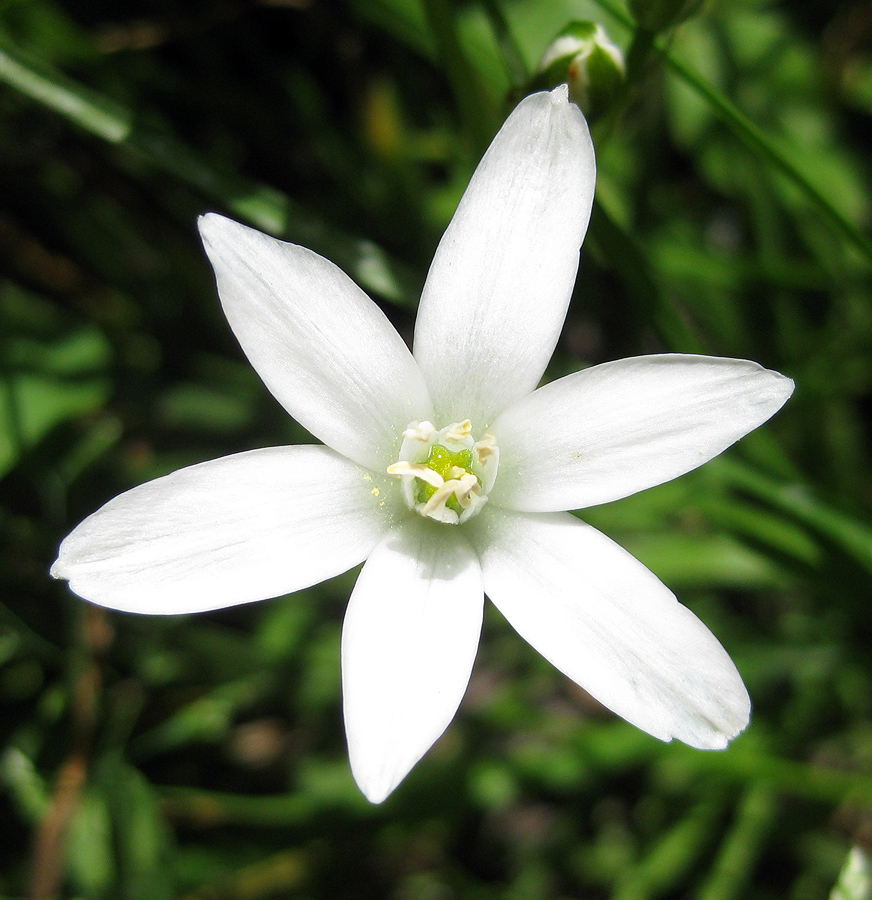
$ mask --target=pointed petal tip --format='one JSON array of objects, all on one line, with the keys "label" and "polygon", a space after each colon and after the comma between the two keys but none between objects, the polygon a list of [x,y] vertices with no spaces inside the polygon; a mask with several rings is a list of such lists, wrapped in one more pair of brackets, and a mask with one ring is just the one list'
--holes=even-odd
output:
[{"label": "pointed petal tip", "polygon": [[67,578],[63,568],[60,556],[52,565],[50,568],[49,573],[51,577],[58,580],[62,580]]},{"label": "pointed petal tip", "polygon": [[555,380],[516,402],[501,414],[491,431],[498,436],[501,453],[500,476],[490,499],[498,505],[529,512],[580,509],[620,499],[688,473],[712,459],[775,415],[786,403],[796,389],[793,380],[754,361],[672,353],[633,357],[592,366]]},{"label": "pointed petal tip", "polygon": [[323,446],[307,445],[249,451],[182,469],[122,493],[91,515],[66,537],[51,568],[51,576],[68,580],[70,591],[93,604],[120,611],[154,615],[172,615],[221,609],[291,593],[346,571],[366,558],[390,523],[389,512],[373,505],[369,484],[356,466]]},{"label": "pointed petal tip", "polygon": [[564,83],[554,88],[550,93],[552,101],[555,105],[569,102],[569,89],[568,84]]},{"label": "pointed petal tip", "polygon": [[218,213],[212,212],[208,212],[199,216],[197,220],[197,227],[202,240],[207,247],[217,241],[221,232],[225,231],[240,230],[246,228],[239,223]]},{"label": "pointed petal tip", "polygon": [[748,721],[737,728],[730,727],[722,730],[717,728],[704,736],[691,740],[677,735],[672,737],[687,744],[695,749],[715,751],[722,751],[727,749],[733,740],[747,729]]},{"label": "pointed petal tip", "polygon": [[230,250],[237,246],[239,241],[247,238],[255,241],[257,246],[263,241],[278,241],[274,237],[226,216],[215,212],[208,212],[198,216],[197,225],[200,236],[207,254],[214,264],[215,260],[212,253],[217,250]]},{"label": "pointed petal tip", "polygon": [[796,386],[794,380],[780,373],[772,371],[778,378],[783,398],[782,402],[786,402],[793,394]]},{"label": "pointed petal tip", "polygon": [[364,777],[362,773],[357,773],[352,769],[354,779],[364,797],[374,805],[380,805],[392,794],[404,777],[394,778],[384,778],[385,773],[381,773],[381,777]]},{"label": "pointed petal tip", "polygon": [[210,223],[217,218],[224,218],[214,212],[208,212],[197,216],[197,227],[201,234],[206,230],[207,230],[211,227]]},{"label": "pointed petal tip", "polygon": [[[481,530],[476,519],[470,532],[483,564],[485,591],[516,631],[549,661],[608,708],[648,734],[666,742],[675,739],[699,749],[722,749],[748,725],[751,701],[734,662],[707,627],[648,570],[610,539],[568,514],[524,514],[501,510],[498,527]],[[534,607],[528,602],[532,592],[538,598]]]},{"label": "pointed petal tip", "polygon": [[405,779],[419,759],[413,761],[401,760],[387,753],[374,754],[365,736],[357,729],[352,732],[346,715],[346,738],[351,774],[360,791],[369,802],[375,805],[383,803]]},{"label": "pointed petal tip", "polygon": [[750,373],[755,379],[760,388],[758,396],[758,403],[769,412],[760,423],[761,424],[780,410],[795,391],[795,381],[775,370],[769,369],[752,362],[748,361],[748,365],[754,367]]},{"label": "pointed petal tip", "polygon": [[581,244],[586,230],[595,191],[596,161],[590,133],[581,110],[570,99],[565,85],[527,95],[508,117],[480,163],[438,247],[422,294],[415,330],[414,353],[425,374],[438,415],[446,421],[492,421],[504,408],[535,390],[557,343],[575,282]]}]

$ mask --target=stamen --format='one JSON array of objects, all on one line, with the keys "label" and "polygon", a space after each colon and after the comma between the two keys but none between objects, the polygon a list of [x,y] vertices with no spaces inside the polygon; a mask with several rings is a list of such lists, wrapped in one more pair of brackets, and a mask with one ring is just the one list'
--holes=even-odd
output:
[{"label": "stamen", "polygon": [[473,473],[466,473],[457,482],[451,482],[454,486],[454,493],[458,501],[463,508],[468,507],[471,494],[481,494],[481,487],[477,478]]},{"label": "stamen", "polygon": [[476,443],[472,437],[472,421],[467,419],[438,430],[430,421],[412,422],[404,431],[399,460],[387,468],[387,473],[401,477],[403,495],[410,509],[445,524],[459,524],[476,514],[487,501],[487,494],[493,486],[498,469],[499,453],[494,436],[486,434]]},{"label": "stamen", "polygon": [[403,432],[403,437],[407,439],[412,439],[427,442],[437,433],[434,425],[428,421],[423,421],[412,425]]},{"label": "stamen", "polygon": [[443,434],[443,439],[454,442],[461,442],[471,434],[472,426],[471,420],[467,419],[462,422],[453,425]]},{"label": "stamen", "polygon": [[496,441],[492,434],[486,434],[482,439],[474,444],[473,449],[479,461],[483,463],[497,452]]},{"label": "stamen", "polygon": [[440,488],[446,483],[441,475],[424,465],[420,464],[414,464],[404,461],[400,461],[388,467],[387,472],[394,475],[410,475],[422,480],[436,488]]},{"label": "stamen", "polygon": [[447,482],[437,489],[420,510],[421,514],[425,516],[429,516],[437,510],[441,510],[452,496],[454,492],[453,486],[454,482]]}]

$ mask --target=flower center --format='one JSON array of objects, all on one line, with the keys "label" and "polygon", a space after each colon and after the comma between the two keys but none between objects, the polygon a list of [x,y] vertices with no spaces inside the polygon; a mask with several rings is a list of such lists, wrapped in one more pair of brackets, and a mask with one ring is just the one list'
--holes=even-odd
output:
[{"label": "flower center", "polygon": [[412,422],[403,433],[404,438],[398,462],[388,467],[387,473],[401,477],[403,494],[409,507],[421,515],[448,524],[462,523],[477,513],[486,502],[495,480],[499,464],[499,452],[492,434],[485,434],[478,442],[473,439],[470,419],[437,430],[429,421]]}]

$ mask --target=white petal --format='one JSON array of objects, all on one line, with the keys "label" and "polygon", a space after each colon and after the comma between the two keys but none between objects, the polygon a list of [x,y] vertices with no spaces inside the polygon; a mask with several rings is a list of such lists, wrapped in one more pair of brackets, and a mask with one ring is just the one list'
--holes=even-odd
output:
[{"label": "white petal", "polygon": [[81,523],[63,542],[51,574],[70,581],[71,590],[90,601],[114,609],[153,614],[188,613],[216,609],[290,593],[344,572],[364,559],[391,525],[392,511],[380,479],[323,446],[299,446],[255,450],[188,467],[121,494]]},{"label": "white petal", "polygon": [[786,401],[794,389],[792,380],[750,361],[687,355],[654,355],[621,360],[588,368],[546,385],[505,411],[491,428],[501,452],[499,478],[490,496],[491,502],[526,511],[551,511],[583,508],[617,499],[670,480],[703,464],[770,418]]},{"label": "white petal", "polygon": [[439,425],[470,418],[478,429],[487,427],[504,407],[535,389],[559,337],[575,279],[581,243],[587,227],[595,186],[595,159],[587,125],[579,109],[568,101],[565,85],[553,91],[535,94],[522,101],[505,123],[479,165],[437,250],[422,296],[415,333],[414,352],[429,384]]},{"label": "white petal", "polygon": [[364,795],[377,804],[390,794],[451,722],[467,686],[480,636],[483,606],[480,564],[457,527],[411,519],[385,538],[366,562],[350,600],[343,627],[342,658],[344,713],[352,772]]},{"label": "white petal", "polygon": [[274,239],[216,214],[201,217],[199,224],[204,246],[215,271],[219,294],[226,316],[247,357],[273,395],[293,417],[324,443],[360,464],[381,471],[396,458],[402,431],[412,420],[432,417],[429,395],[420,371],[405,344],[379,308],[336,266],[308,249]]},{"label": "white petal", "polygon": [[488,507],[471,525],[472,540],[482,561],[486,593],[518,632],[547,659],[611,710],[650,734],[667,741],[675,737],[697,748],[721,749],[747,725],[750,712],[750,700],[735,666],[711,632],[647,569],[611,540],[567,513],[515,513]]}]

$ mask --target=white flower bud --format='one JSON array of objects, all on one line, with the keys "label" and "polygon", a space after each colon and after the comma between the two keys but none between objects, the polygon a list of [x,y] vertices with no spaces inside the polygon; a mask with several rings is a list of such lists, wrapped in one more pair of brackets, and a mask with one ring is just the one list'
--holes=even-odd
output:
[{"label": "white flower bud", "polygon": [[609,38],[602,26],[592,21],[573,21],[566,26],[548,47],[539,65],[540,79],[550,86],[562,82],[568,83],[572,100],[579,105],[589,119],[596,119],[606,111],[625,78],[625,64],[622,52]]}]

